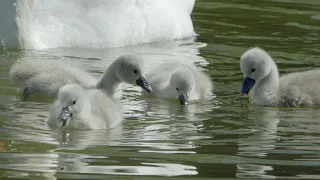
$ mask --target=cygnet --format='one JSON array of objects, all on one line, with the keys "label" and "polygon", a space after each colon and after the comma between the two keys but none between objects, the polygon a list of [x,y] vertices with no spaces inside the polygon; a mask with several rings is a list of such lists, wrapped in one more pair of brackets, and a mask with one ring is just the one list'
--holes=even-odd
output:
[{"label": "cygnet", "polygon": [[149,72],[146,76],[150,85],[152,89],[151,95],[171,99],[177,99],[182,106],[188,104],[189,100],[196,100],[208,98],[211,94],[213,86],[209,76],[195,67],[190,65],[183,64],[179,62],[174,62],[172,63],[168,63],[157,66]]},{"label": "cygnet", "polygon": [[241,90],[241,94],[249,94],[251,98],[251,102],[258,105],[281,106],[312,106],[320,104],[320,70],[318,69],[300,72],[297,72],[284,75],[279,78],[279,74],[277,66],[271,56],[261,48],[256,47],[248,50],[241,56],[240,63],[240,67],[244,77],[244,79]]},{"label": "cygnet", "polygon": [[48,124],[53,127],[61,127],[75,129],[107,129],[112,128],[116,126],[122,122],[122,117],[120,108],[117,103],[104,92],[96,89],[92,90],[86,90],[81,86],[77,84],[67,84],[59,89],[56,99],[52,106],[51,113],[49,119]]}]

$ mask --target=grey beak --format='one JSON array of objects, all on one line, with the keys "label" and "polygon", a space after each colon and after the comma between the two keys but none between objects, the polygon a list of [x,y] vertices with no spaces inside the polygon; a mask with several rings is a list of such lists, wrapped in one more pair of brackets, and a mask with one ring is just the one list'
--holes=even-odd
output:
[{"label": "grey beak", "polygon": [[31,93],[29,88],[27,87],[25,88],[24,88],[22,96],[22,98],[24,101],[28,99],[28,97]]},{"label": "grey beak", "polygon": [[145,78],[141,76],[136,82],[136,84],[145,90],[150,93],[152,92],[152,90]]},{"label": "grey beak", "polygon": [[62,111],[59,117],[57,118],[60,119],[62,122],[62,126],[66,126],[67,120],[72,116],[72,112],[71,114],[68,108],[69,107],[64,107],[66,108],[62,108]]},{"label": "grey beak", "polygon": [[181,105],[185,105],[188,104],[188,96],[183,94],[180,94],[178,98],[179,102]]},{"label": "grey beak", "polygon": [[254,85],[255,84],[255,80],[249,77],[246,77],[243,82],[241,89],[241,94],[248,94],[250,90]]}]

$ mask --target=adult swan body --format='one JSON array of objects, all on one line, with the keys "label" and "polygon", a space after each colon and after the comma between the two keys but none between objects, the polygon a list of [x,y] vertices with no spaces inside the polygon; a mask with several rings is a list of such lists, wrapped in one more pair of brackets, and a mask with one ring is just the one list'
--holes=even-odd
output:
[{"label": "adult swan body", "polygon": [[[17,23],[13,25],[4,26],[5,29],[0,29],[1,32],[19,32],[17,33],[0,33],[0,39],[4,40],[3,44],[9,47],[31,49],[39,49],[69,47],[76,48],[98,48],[119,47],[129,45],[148,43],[158,41],[171,40],[187,38],[195,35],[191,15],[196,0],[93,0],[87,1],[71,0],[67,1],[63,0],[48,1],[34,0],[20,0],[15,3],[11,3],[0,2],[0,7],[4,6],[3,10],[4,22]],[[12,27],[17,28],[12,31]]]}]

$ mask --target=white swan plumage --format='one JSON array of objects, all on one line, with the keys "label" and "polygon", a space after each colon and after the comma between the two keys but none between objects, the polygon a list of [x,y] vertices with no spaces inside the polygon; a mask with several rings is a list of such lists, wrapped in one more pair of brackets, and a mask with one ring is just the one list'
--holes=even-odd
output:
[{"label": "white swan plumage", "polygon": [[181,39],[197,35],[195,34],[191,18],[191,14],[196,0],[94,0],[87,1],[79,0],[74,0],[70,1],[58,0],[53,1],[17,0],[14,6],[4,8],[6,19],[12,19],[15,26],[7,26],[14,27],[14,31],[19,33],[12,33],[0,38],[5,40],[10,39],[17,42],[5,42],[8,46],[15,46],[19,43],[19,48],[32,49],[57,48],[62,47],[85,48],[98,48],[117,47],[147,43],[158,41]]}]

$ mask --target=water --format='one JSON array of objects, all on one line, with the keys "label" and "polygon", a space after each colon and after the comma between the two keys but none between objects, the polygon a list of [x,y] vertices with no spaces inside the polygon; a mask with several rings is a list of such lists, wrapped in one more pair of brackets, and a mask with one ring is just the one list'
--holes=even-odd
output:
[{"label": "water", "polygon": [[[320,111],[319,107],[307,108],[264,107],[249,105],[247,99],[238,94],[243,76],[239,69],[239,56],[251,46],[262,46],[274,57],[281,73],[285,73],[319,67],[320,2],[313,0],[298,1],[294,0],[280,1],[281,0],[231,1],[224,2],[197,0],[192,15],[195,31],[200,35],[195,41],[191,39],[174,42],[163,42],[119,48],[105,49],[58,49],[22,51],[18,50],[2,51],[0,57],[0,109],[0,178],[48,179],[172,179],[247,178],[320,179],[320,138],[319,134],[320,122]],[[46,121],[51,100],[45,99],[32,99],[27,102],[20,101],[20,92],[8,79],[8,71],[13,62],[20,58],[33,58],[62,59],[69,63],[73,63],[90,71],[92,75],[99,77],[108,63],[124,52],[137,52],[144,57],[148,68],[165,61],[180,60],[194,63],[202,67],[210,74],[215,85],[214,93],[215,97],[203,103],[193,103],[186,107],[181,107],[174,101],[139,96],[139,88],[133,87],[126,89],[121,104],[124,110],[124,124],[111,131],[76,131],[52,130],[47,126]]]}]

